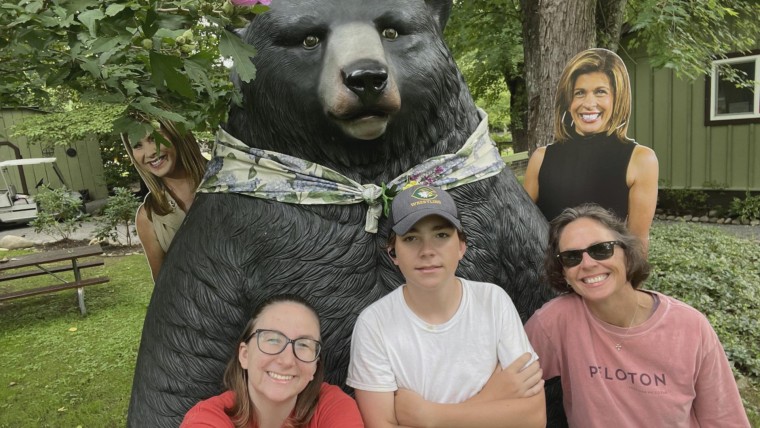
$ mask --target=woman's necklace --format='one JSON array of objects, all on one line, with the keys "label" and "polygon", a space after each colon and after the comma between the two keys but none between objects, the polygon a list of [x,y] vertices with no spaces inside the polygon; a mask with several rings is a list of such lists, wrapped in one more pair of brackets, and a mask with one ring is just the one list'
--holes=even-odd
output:
[{"label": "woman's necklace", "polygon": [[[634,290],[636,294],[636,308],[630,322],[628,327],[625,332],[625,335],[622,336],[623,339],[627,338],[630,334],[629,331],[632,327],[638,312],[639,308],[638,297],[638,293]],[[621,351],[622,347],[622,343],[618,342],[614,345],[617,351]]]},{"label": "woman's necklace", "polygon": [[165,191],[166,197],[167,195],[167,200],[172,209],[176,209],[177,205],[174,199],[174,194],[175,194],[173,190],[168,184],[164,183]]}]

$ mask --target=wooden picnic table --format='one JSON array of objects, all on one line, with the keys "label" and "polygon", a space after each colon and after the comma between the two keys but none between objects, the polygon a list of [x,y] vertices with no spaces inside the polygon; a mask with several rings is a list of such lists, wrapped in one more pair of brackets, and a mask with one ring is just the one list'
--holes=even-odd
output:
[{"label": "wooden picnic table", "polygon": [[[24,256],[19,256],[5,262],[0,263],[0,282],[26,278],[41,275],[51,275],[60,281],[52,285],[0,294],[0,302],[25,297],[76,288],[78,301],[81,314],[86,316],[86,309],[84,301],[84,286],[100,284],[110,281],[109,277],[99,277],[82,279],[81,269],[104,265],[103,259],[80,261],[80,259],[103,254],[100,244],[80,247],[37,253]],[[72,271],[74,275],[74,281],[67,281],[56,273]],[[18,272],[4,273],[11,270],[20,269],[26,267],[36,267],[32,269],[23,270]],[[52,264],[69,260],[70,264]]]}]

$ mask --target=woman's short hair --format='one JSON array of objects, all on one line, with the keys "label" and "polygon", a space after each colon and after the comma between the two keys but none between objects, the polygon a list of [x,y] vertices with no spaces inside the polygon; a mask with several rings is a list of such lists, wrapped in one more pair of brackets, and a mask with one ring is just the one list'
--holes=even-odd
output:
[{"label": "woman's short hair", "polygon": [[604,73],[608,78],[612,87],[613,103],[612,115],[608,123],[608,128],[604,130],[608,136],[615,133],[619,140],[628,141],[627,132],[631,111],[631,89],[629,76],[625,65],[620,57],[613,52],[605,49],[596,48],[583,51],[572,58],[565,67],[560,77],[557,88],[554,105],[554,138],[560,142],[568,140],[571,136],[571,127],[565,118],[573,98],[574,87],[577,79],[580,75],[597,72]]},{"label": "woman's short hair", "polygon": [[[319,325],[319,316],[313,305],[303,298],[294,294],[278,294],[270,297],[263,301],[255,310],[238,339],[234,344],[232,355],[226,367],[224,375],[224,385],[226,389],[233,391],[236,398],[232,408],[224,409],[237,428],[250,427],[252,422],[256,422],[256,412],[249,393],[247,371],[241,367],[238,357],[240,344],[254,332],[261,314],[269,306],[280,303],[291,302],[304,306],[313,314]],[[323,358],[320,354],[314,376],[303,391],[298,395],[293,415],[292,425],[296,427],[306,426],[315,412],[320,391],[324,378],[324,365]],[[249,343],[253,342],[257,339],[250,339]]]},{"label": "woman's short hair", "polygon": [[586,218],[596,221],[616,235],[615,240],[622,242],[621,246],[625,254],[626,279],[632,284],[633,288],[638,288],[650,274],[650,266],[647,260],[641,241],[627,229],[624,223],[613,214],[596,204],[584,204],[573,208],[568,208],[550,222],[549,241],[546,252],[545,261],[546,274],[551,287],[560,292],[566,292],[573,291],[569,286],[565,278],[563,266],[557,256],[560,252],[559,242],[565,227],[574,221],[582,218]]},{"label": "woman's short hair", "polygon": [[[185,170],[196,189],[199,185],[205,172],[206,160],[201,153],[199,145],[193,134],[168,119],[158,119],[161,133],[176,150],[178,166]],[[165,188],[161,180],[157,177],[139,167],[133,155],[133,146],[130,142],[127,134],[122,134],[121,138],[129,156],[138,173],[150,191],[150,195],[145,202],[147,216],[151,220],[154,212],[158,215],[166,215],[172,212],[173,208],[170,204],[164,192]],[[140,116],[137,120],[148,121],[148,117]]]}]

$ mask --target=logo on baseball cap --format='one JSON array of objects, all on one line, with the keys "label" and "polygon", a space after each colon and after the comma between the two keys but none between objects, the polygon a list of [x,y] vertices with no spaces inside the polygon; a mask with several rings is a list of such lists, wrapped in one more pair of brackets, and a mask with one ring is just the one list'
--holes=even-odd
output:
[{"label": "logo on baseball cap", "polygon": [[455,202],[447,192],[439,188],[425,185],[417,185],[404,190],[394,198],[391,207],[390,219],[393,231],[398,235],[404,235],[422,218],[432,215],[437,215],[447,219],[457,230],[462,231],[461,223],[458,218],[458,212]]}]

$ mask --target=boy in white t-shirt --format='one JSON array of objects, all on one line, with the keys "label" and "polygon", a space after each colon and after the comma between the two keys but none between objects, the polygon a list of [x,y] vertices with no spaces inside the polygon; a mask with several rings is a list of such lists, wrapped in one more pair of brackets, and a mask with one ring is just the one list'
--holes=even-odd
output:
[{"label": "boy in white t-shirt", "polygon": [[392,228],[387,249],[389,255],[407,282],[364,310],[355,324],[351,345],[351,359],[346,383],[355,389],[357,401],[367,428],[411,425],[471,427],[506,426],[544,426],[546,419],[540,368],[514,305],[504,290],[493,284],[476,282],[456,277],[455,272],[466,250],[465,238],[454,201],[444,190],[419,184],[403,191],[393,199],[390,216]]}]

